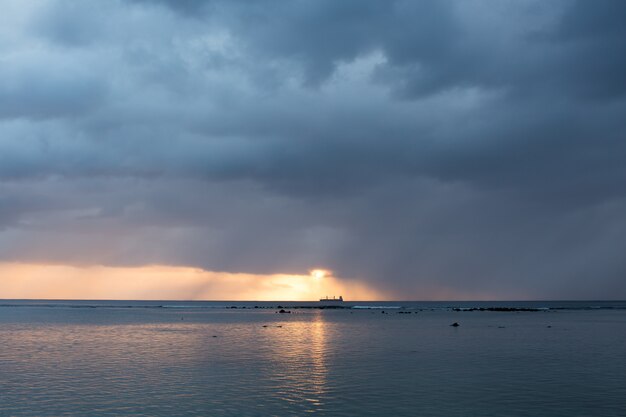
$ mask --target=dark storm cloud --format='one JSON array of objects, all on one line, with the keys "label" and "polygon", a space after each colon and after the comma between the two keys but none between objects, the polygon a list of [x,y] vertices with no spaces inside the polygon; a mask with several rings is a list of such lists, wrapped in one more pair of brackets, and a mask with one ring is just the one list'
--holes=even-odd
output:
[{"label": "dark storm cloud", "polygon": [[3,15],[0,46],[0,255],[4,260],[119,265],[163,263],[237,272],[302,272],[317,266],[333,269],[341,276],[363,279],[400,296],[440,291],[522,297],[610,297],[625,296],[623,250],[626,246],[626,58],[625,4],[620,1],[292,1],[129,1],[76,3],[62,0],[33,5],[11,3]]}]

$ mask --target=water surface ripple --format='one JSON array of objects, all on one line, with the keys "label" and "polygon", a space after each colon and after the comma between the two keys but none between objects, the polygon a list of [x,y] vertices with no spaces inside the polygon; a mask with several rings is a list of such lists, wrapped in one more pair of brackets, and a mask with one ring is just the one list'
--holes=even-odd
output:
[{"label": "water surface ripple", "polygon": [[[290,314],[277,314],[275,309],[111,308],[75,308],[69,302],[56,308],[34,305],[6,306],[0,310],[0,416],[300,416],[310,414],[326,416],[622,416],[626,415],[626,311],[622,309],[579,309],[530,312],[453,311],[449,309],[427,309],[402,315],[397,311],[296,309]],[[461,327],[448,326],[456,320]]]}]

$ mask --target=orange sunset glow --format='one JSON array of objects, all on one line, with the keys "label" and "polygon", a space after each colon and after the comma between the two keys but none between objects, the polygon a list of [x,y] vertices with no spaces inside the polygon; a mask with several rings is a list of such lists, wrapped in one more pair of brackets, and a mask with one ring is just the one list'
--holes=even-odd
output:
[{"label": "orange sunset glow", "polygon": [[379,299],[386,296],[361,283],[332,276],[330,271],[318,269],[311,271],[309,275],[274,274],[270,275],[245,274],[208,271],[195,268],[154,265],[137,267],[117,267],[95,266],[85,267],[13,263],[2,263],[0,267],[0,298],[20,299],[27,298],[50,299],[147,299],[228,300],[276,300],[307,301],[316,300],[323,296],[343,294],[353,300],[368,300]]}]

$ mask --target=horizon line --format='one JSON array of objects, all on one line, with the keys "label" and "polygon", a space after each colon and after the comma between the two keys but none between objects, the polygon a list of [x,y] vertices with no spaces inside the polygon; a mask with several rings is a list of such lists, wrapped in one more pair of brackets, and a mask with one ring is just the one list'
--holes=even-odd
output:
[{"label": "horizon line", "polygon": [[[119,299],[95,298],[0,298],[0,301],[130,301],[153,302],[226,302],[230,303],[243,302],[258,302],[269,303],[274,302],[311,303],[315,303],[324,302],[321,300],[258,300],[206,299],[139,299],[123,298]],[[388,299],[372,300],[344,300],[343,303],[353,303],[362,302],[366,303],[375,302],[450,302],[620,302],[626,302],[626,299],[621,299],[618,298],[614,299],[486,299],[467,299],[427,300],[392,300]]]}]

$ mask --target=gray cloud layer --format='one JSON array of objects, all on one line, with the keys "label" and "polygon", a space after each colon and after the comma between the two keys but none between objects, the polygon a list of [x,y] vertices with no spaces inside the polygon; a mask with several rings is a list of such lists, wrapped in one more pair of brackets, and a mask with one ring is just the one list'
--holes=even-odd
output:
[{"label": "gray cloud layer", "polygon": [[0,259],[10,261],[121,265],[163,263],[237,272],[301,272],[320,265],[413,299],[435,288],[515,297],[570,298],[626,297],[626,122],[626,4],[620,0],[574,1],[307,1],[56,1],[36,3],[6,2],[0,22]]}]

